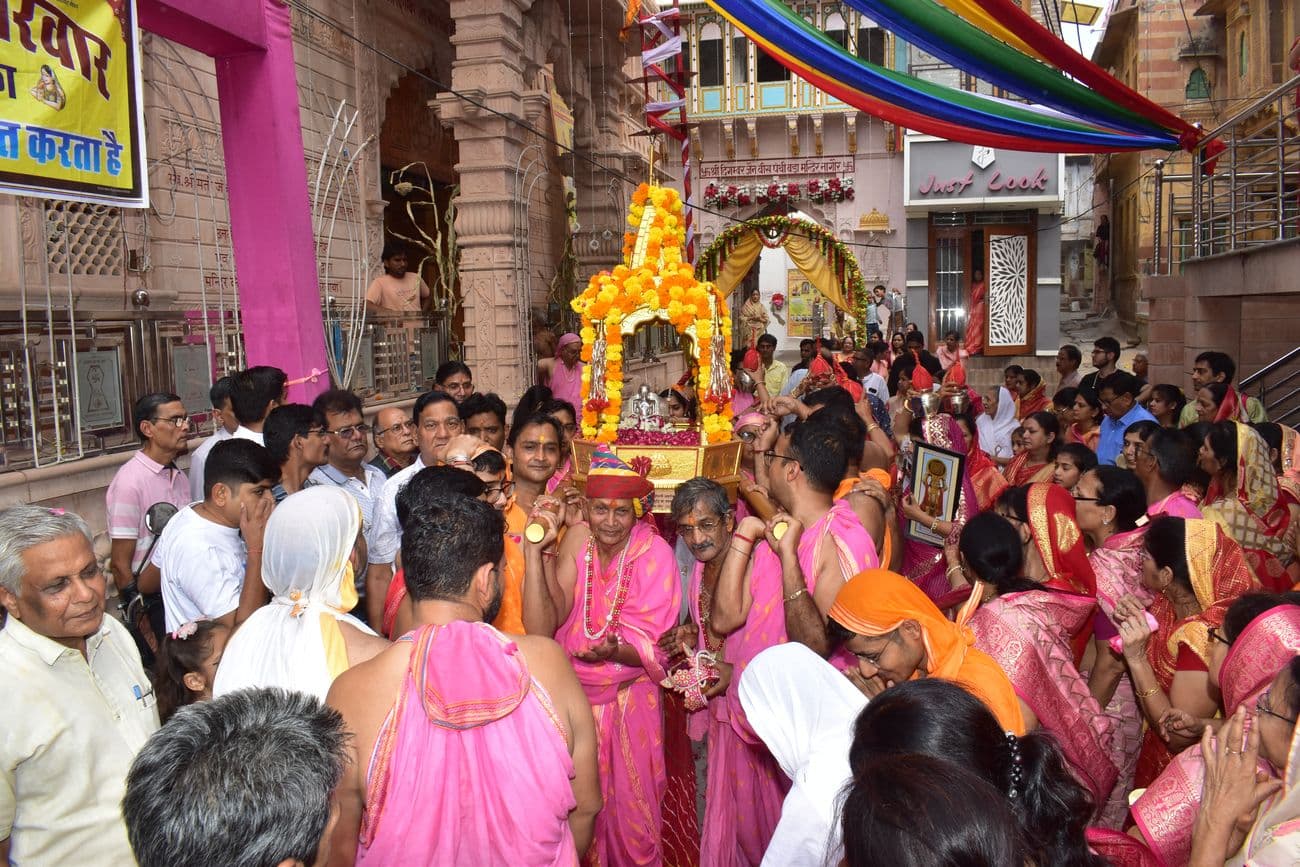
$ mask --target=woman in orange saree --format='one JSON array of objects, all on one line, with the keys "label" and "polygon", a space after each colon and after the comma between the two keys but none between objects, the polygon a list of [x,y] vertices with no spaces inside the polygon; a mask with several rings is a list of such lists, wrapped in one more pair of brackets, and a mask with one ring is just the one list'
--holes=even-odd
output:
[{"label": "woman in orange saree", "polygon": [[1024,418],[1022,426],[1025,432],[1026,449],[1014,457],[1004,470],[1004,475],[1010,485],[1015,486],[1051,481],[1055,470],[1055,457],[1059,447],[1060,433],[1059,421],[1052,412],[1041,411]]},{"label": "woman in orange saree", "polygon": [[[1131,595],[1124,596],[1115,606],[1123,652],[1147,725],[1134,782],[1139,789],[1150,784],[1177,753],[1196,739],[1165,724],[1171,708],[1198,720],[1213,717],[1220,701],[1218,693],[1208,678],[1210,627],[1221,627],[1228,606],[1246,591],[1259,588],[1238,545],[1211,520],[1162,517],[1150,522],[1144,542],[1143,585],[1156,596],[1147,610]],[[1147,618],[1148,612],[1155,624],[1153,628]]]},{"label": "woman in orange saree", "polygon": [[1296,555],[1287,542],[1290,513],[1280,497],[1277,476],[1269,459],[1268,448],[1262,437],[1248,425],[1233,421],[1223,421],[1213,424],[1200,446],[1197,463],[1212,479],[1201,506],[1203,515],[1219,524],[1244,550],[1247,561],[1264,589],[1278,591],[1289,589],[1300,571],[1300,566],[1292,565]]},{"label": "woman in orange saree", "polygon": [[1079,443],[1096,452],[1100,433],[1100,422],[1103,415],[1098,395],[1094,390],[1080,388],[1075,399],[1073,417],[1067,436],[1069,442]]}]

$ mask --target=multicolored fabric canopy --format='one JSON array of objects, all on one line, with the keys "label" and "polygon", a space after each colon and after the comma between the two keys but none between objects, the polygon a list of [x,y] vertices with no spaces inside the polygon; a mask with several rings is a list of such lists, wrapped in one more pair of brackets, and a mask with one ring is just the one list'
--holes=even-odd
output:
[{"label": "multicolored fabric canopy", "polygon": [[1079,153],[1193,147],[1201,136],[1199,130],[1132,90],[1070,48],[1011,0],[847,0],[848,4],[908,41],[968,73],[1029,100],[1028,104],[944,86],[863,61],[836,43],[779,0],[708,0],[710,6],[796,75],[856,108],[913,130],[967,143],[1027,151]]}]

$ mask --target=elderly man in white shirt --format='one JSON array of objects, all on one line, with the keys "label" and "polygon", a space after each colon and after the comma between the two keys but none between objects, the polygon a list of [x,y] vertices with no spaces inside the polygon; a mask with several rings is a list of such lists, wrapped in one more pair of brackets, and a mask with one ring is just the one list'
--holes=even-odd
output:
[{"label": "elderly man in white shirt", "polygon": [[93,551],[90,531],[82,518],[62,510],[19,505],[0,511],[0,602],[9,613],[0,640],[0,792],[0,864],[134,864],[120,808],[131,761],[160,723],[152,689],[131,636],[117,620],[105,614],[106,577]]}]

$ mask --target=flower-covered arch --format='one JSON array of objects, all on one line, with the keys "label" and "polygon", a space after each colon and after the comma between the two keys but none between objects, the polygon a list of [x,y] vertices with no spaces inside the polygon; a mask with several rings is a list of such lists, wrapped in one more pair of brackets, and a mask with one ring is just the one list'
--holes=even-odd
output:
[{"label": "flower-covered arch", "polygon": [[701,414],[702,442],[725,442],[731,439],[731,390],[729,360],[731,349],[731,321],[724,296],[712,283],[697,281],[692,267],[683,257],[684,229],[681,199],[674,189],[642,184],[634,193],[628,216],[629,231],[624,234],[624,263],[593,276],[585,289],[571,304],[581,318],[583,372],[581,425],[584,438],[611,443],[617,440],[622,408],[623,372],[623,340],[648,322],[663,321],[672,324],[679,334],[690,337],[697,371],[697,392]]},{"label": "flower-covered arch", "polygon": [[809,221],[782,215],[772,215],[752,219],[733,225],[721,233],[702,253],[696,264],[701,278],[715,282],[724,298],[728,297],[758,260],[762,248],[784,248],[796,265],[827,300],[857,319],[858,337],[866,336],[868,294],[857,260],[847,245],[825,228]]}]

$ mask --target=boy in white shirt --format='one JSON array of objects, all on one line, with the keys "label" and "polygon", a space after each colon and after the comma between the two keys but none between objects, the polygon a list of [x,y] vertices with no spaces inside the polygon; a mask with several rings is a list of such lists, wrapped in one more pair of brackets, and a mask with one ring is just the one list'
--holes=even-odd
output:
[{"label": "boy in white shirt", "polygon": [[142,590],[160,581],[169,634],[191,620],[212,619],[234,628],[267,601],[261,578],[262,542],[266,524],[275,502],[270,490],[279,478],[279,467],[264,447],[245,439],[231,439],[214,446],[206,462],[204,501],[187,506],[169,521],[139,581]]}]

